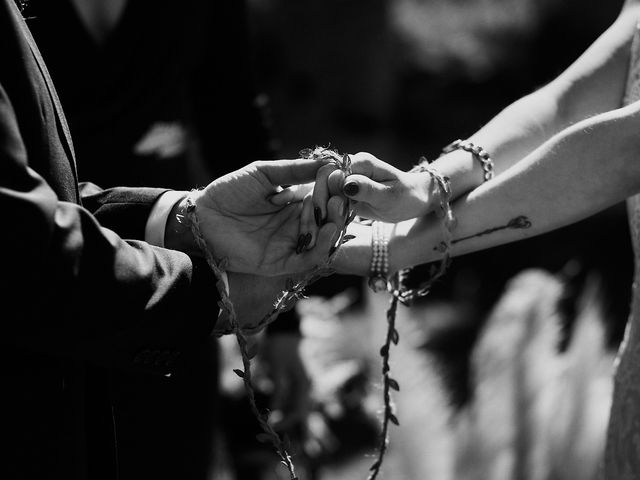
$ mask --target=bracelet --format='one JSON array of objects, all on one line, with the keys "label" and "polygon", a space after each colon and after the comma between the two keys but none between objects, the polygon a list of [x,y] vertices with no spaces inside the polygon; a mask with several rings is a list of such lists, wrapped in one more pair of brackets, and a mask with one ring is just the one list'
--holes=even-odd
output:
[{"label": "bracelet", "polygon": [[494,176],[494,164],[488,152],[481,147],[474,144],[467,140],[458,139],[443,148],[442,153],[443,154],[449,153],[459,149],[464,150],[472,154],[473,158],[477,160],[482,166],[484,174],[484,181],[491,180]]},{"label": "bracelet", "polygon": [[389,268],[388,253],[388,245],[390,237],[392,225],[375,220],[372,224],[372,258],[370,268],[370,274],[368,282],[368,286],[376,293],[388,290],[388,272]]},{"label": "bracelet", "polygon": [[[399,299],[403,304],[408,305],[416,298],[427,295],[435,281],[444,275],[450,263],[450,250],[452,238],[452,232],[457,227],[457,222],[450,205],[451,196],[450,179],[442,175],[430,165],[425,157],[421,157],[419,164],[414,167],[411,171],[416,172],[428,172],[434,183],[434,189],[439,201],[439,210],[436,211],[436,215],[442,219],[442,227],[443,239],[436,248],[442,254],[442,258],[438,264],[434,263],[430,271],[428,278],[415,288],[407,289],[401,289]],[[411,269],[409,268],[400,271],[396,283],[403,284]]]}]

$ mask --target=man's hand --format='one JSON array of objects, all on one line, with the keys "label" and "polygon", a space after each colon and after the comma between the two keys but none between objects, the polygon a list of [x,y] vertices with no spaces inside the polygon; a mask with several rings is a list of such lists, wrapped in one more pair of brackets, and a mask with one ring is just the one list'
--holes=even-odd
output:
[{"label": "man's hand", "polygon": [[313,249],[299,248],[302,233],[299,226],[302,204],[298,202],[275,206],[270,200],[271,196],[281,190],[281,186],[305,183],[313,180],[319,167],[323,164],[315,160],[281,160],[255,162],[243,168],[217,179],[196,195],[195,202],[201,231],[214,257],[228,259],[227,271],[271,276],[305,271],[323,262],[344,224],[343,199],[336,198],[329,202],[327,223],[320,228]]},{"label": "man's hand", "polygon": [[[268,314],[273,310],[275,300],[287,287],[287,279],[298,280],[290,275],[268,277],[232,272],[228,272],[230,300],[232,301],[238,322],[241,327],[251,327],[256,325]],[[228,327],[226,313],[222,311],[216,327],[224,330],[224,325]]]}]

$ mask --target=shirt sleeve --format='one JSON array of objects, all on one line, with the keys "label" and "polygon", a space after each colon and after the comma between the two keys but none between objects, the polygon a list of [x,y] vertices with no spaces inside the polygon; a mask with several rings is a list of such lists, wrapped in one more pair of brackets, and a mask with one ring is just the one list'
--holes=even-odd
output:
[{"label": "shirt sleeve", "polygon": [[[182,200],[188,194],[183,191],[167,191],[159,197],[153,206],[145,228],[145,241],[150,244],[155,246],[164,247],[164,240],[166,224],[170,213],[175,204]],[[223,272],[222,277],[228,296],[230,291],[227,273]]]}]

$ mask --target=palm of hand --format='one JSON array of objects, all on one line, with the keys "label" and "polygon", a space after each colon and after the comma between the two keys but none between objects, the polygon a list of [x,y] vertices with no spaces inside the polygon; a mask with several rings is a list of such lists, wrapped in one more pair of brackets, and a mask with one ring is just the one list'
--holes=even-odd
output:
[{"label": "palm of hand", "polygon": [[247,168],[222,177],[210,184],[196,199],[201,231],[214,256],[219,259],[224,258],[228,260],[227,269],[231,271],[267,275],[273,275],[307,270],[311,265],[306,265],[304,256],[294,255],[298,239],[301,204],[297,203],[283,206],[275,206],[268,201],[268,196],[276,192],[275,188],[259,170],[254,168]]}]

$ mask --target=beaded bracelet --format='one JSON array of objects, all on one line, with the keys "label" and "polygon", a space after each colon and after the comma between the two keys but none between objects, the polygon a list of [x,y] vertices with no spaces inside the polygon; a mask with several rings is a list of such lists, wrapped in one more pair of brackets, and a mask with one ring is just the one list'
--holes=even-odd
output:
[{"label": "beaded bracelet", "polygon": [[474,144],[467,140],[458,139],[443,148],[442,154],[446,154],[454,151],[460,149],[464,150],[472,154],[473,158],[477,160],[482,166],[484,174],[484,181],[491,180],[494,176],[494,164],[488,152],[481,147]]},{"label": "beaded bracelet", "polygon": [[375,220],[372,224],[372,257],[370,269],[370,276],[368,282],[368,286],[376,293],[388,290],[388,272],[389,268],[388,255],[388,246],[391,230],[391,225]]}]

